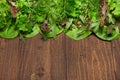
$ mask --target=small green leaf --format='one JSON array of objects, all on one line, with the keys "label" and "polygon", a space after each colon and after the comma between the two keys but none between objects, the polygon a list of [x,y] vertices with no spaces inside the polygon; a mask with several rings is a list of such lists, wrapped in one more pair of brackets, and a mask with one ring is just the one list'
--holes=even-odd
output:
[{"label": "small green leaf", "polygon": [[100,38],[104,40],[108,40],[109,41],[114,40],[120,37],[120,32],[118,27],[116,27],[113,29],[111,34],[108,34],[107,31],[107,26],[105,26],[101,29],[98,29],[100,30],[96,32],[96,35]]},{"label": "small green leaf", "polygon": [[40,29],[38,24],[35,24],[33,28],[31,33],[24,36],[28,38],[33,37],[38,34],[41,33],[42,33]]},{"label": "small green leaf", "polygon": [[67,31],[69,32],[64,33],[69,37],[75,40],[79,40],[83,39],[87,37],[91,34],[91,32],[86,30],[85,28],[72,28],[72,30]]},{"label": "small green leaf", "polygon": [[0,36],[4,38],[15,38],[18,34],[20,32],[14,29],[15,26],[11,26],[11,27],[6,28],[4,31],[0,32]]},{"label": "small green leaf", "polygon": [[52,26],[52,31],[47,34],[48,39],[49,38],[53,37],[53,38],[57,37],[55,36],[59,34],[63,31],[63,29],[56,26],[54,26],[53,28]]}]

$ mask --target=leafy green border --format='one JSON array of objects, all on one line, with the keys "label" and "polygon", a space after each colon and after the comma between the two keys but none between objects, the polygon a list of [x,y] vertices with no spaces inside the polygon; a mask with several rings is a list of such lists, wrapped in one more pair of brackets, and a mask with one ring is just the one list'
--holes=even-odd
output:
[{"label": "leafy green border", "polygon": [[117,39],[120,37],[120,7],[120,0],[1,0],[0,3],[0,37],[5,38],[11,39],[16,37],[19,36],[21,37],[19,38],[28,38],[36,36],[38,34],[42,35],[42,38],[45,40],[51,38],[56,38],[57,35],[61,33],[63,33],[67,35],[69,37],[75,40],[80,40],[85,38],[92,34],[94,34],[98,37],[104,40],[109,40],[109,41]]}]

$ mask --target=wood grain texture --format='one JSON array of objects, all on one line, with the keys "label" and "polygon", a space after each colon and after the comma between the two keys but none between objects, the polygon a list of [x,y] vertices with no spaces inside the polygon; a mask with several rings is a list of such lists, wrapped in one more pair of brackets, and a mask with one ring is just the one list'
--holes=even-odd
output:
[{"label": "wood grain texture", "polygon": [[116,80],[120,80],[120,40],[116,40],[112,42],[112,51],[115,58],[115,72],[114,70]]},{"label": "wood grain texture", "polygon": [[69,55],[67,57],[68,61],[67,59],[68,66],[67,68],[68,70],[68,80],[115,80],[114,70],[115,68],[114,63],[114,59],[113,54],[111,50],[112,49],[111,47],[111,43],[109,42],[102,41],[93,36],[92,36],[88,38],[87,39],[76,42],[72,40],[68,39],[67,38],[67,43],[73,43],[71,44],[66,45],[66,51]]},{"label": "wood grain texture", "polygon": [[47,41],[42,41],[39,35],[31,39],[27,39],[24,43],[18,38],[11,40],[0,39],[0,80],[120,80],[120,49],[119,51],[120,45],[119,40],[116,40],[112,42],[109,42],[103,41],[99,39],[94,36],[91,36],[86,39],[78,41],[75,41],[70,39],[63,34],[58,36],[56,40],[51,39]]}]

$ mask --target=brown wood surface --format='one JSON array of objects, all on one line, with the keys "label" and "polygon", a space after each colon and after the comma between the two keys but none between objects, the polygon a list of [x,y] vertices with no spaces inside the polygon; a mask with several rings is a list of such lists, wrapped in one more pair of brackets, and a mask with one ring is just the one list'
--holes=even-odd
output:
[{"label": "brown wood surface", "polygon": [[110,42],[103,41],[99,39],[94,36],[91,36],[83,40],[77,41],[72,40],[65,36],[66,35],[61,35],[55,40],[51,39],[47,41],[42,41],[39,36],[33,37],[35,38],[28,39],[24,42],[23,42],[18,38],[10,40],[2,39],[0,39],[0,80],[120,80],[120,49],[119,51],[120,45],[120,40],[117,40]]}]

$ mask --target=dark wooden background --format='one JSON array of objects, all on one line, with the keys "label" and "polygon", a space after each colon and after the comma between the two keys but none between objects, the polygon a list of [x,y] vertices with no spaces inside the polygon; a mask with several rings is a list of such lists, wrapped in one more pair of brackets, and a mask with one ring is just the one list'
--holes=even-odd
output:
[{"label": "dark wooden background", "polygon": [[40,36],[37,36],[31,39],[27,39],[24,44],[19,38],[18,38],[10,40],[0,39],[0,80],[120,80],[120,49],[119,51],[120,45],[120,40],[117,40],[110,42],[103,41],[99,39],[94,36],[91,36],[86,39],[78,41],[74,41],[63,35],[60,35],[56,40],[52,40],[44,41],[41,40]]}]

